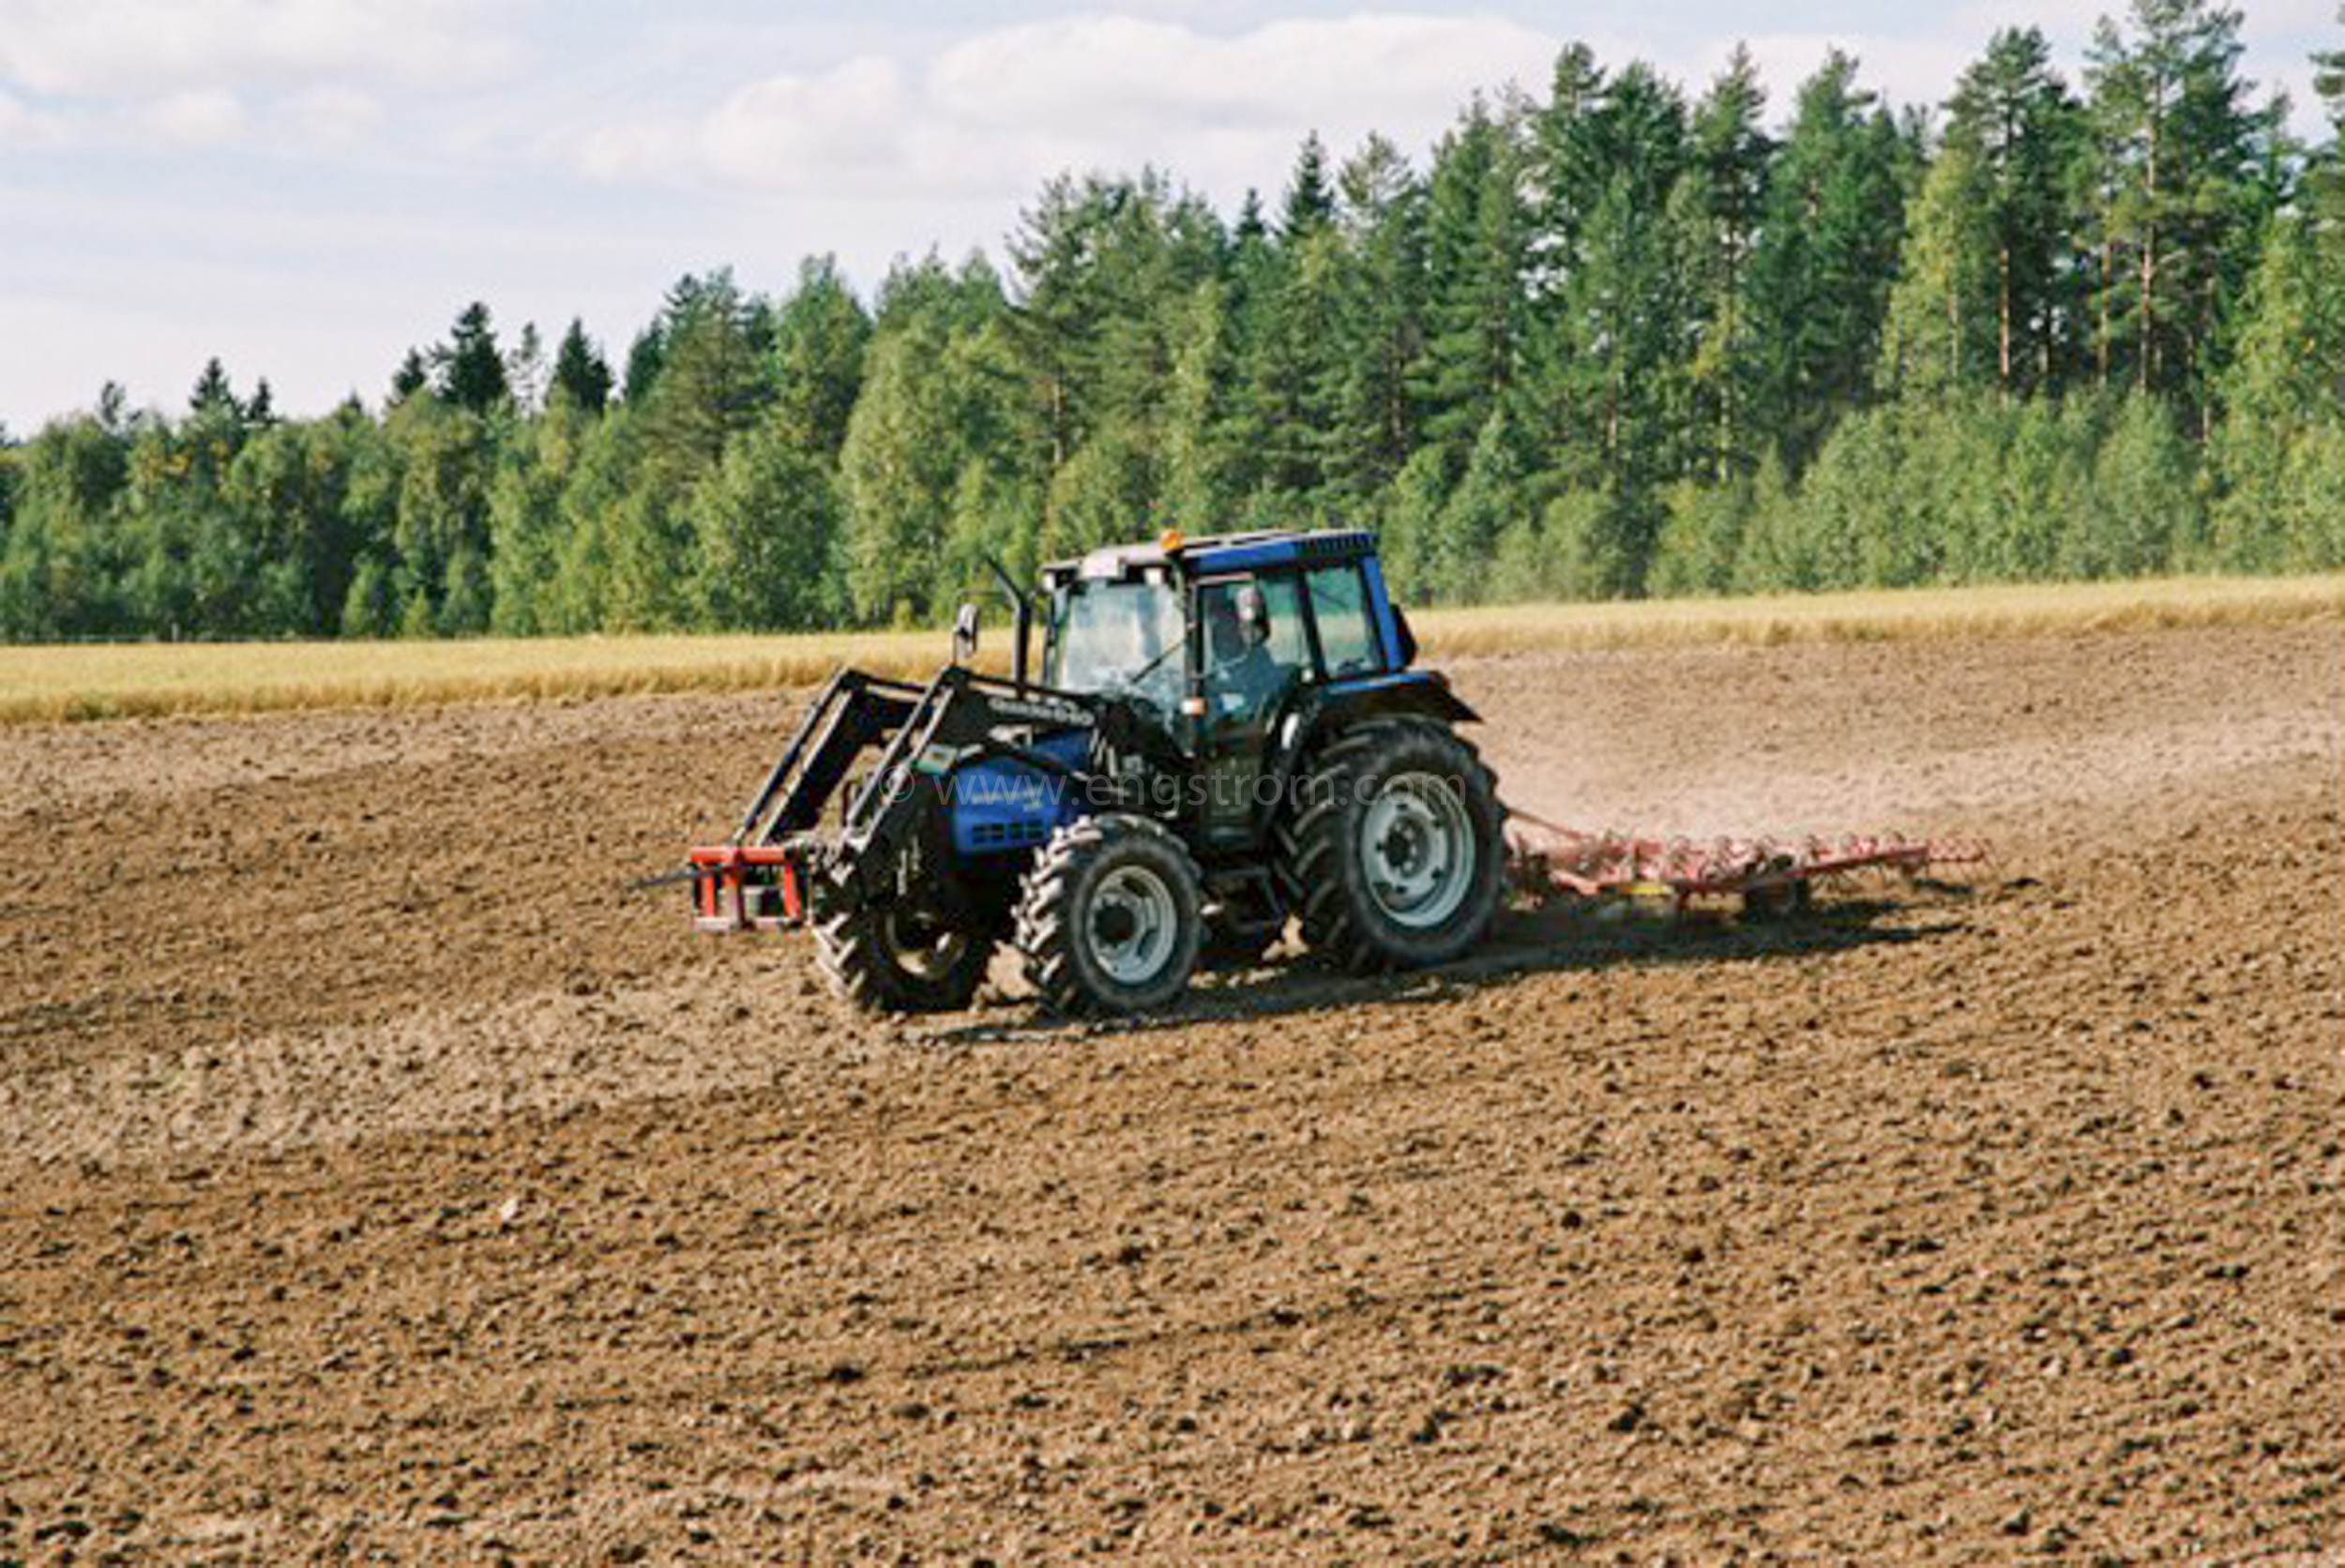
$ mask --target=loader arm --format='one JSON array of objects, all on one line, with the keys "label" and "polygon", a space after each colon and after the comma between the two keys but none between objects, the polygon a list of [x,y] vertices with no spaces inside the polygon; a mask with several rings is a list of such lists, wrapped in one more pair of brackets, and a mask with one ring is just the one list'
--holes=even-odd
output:
[{"label": "loader arm", "polygon": [[750,805],[732,842],[738,844],[773,844],[819,825],[823,813],[863,749],[900,731],[924,695],[918,686],[849,669],[838,672],[811,704]]},{"label": "loader arm", "polygon": [[[949,844],[950,792],[957,768],[997,760],[1069,787],[1081,771],[1066,759],[1021,743],[1013,731],[1092,731],[1097,716],[1086,701],[947,667],[924,687],[852,670],[841,671],[819,693],[755,795],[731,842],[689,851],[696,924],[704,930],[773,929],[802,924],[821,906],[834,910],[861,907],[903,893],[905,877],[916,876],[935,900],[954,905],[960,891]],[[824,822],[854,770],[875,746],[878,753],[826,834]]]}]

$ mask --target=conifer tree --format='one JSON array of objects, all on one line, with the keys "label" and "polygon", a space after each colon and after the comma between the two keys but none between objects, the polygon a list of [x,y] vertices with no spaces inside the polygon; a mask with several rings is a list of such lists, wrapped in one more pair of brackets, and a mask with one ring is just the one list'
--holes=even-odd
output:
[{"label": "conifer tree", "polygon": [[427,388],[430,384],[430,373],[420,351],[411,347],[395,372],[390,385],[390,401],[394,404],[402,402]]},{"label": "conifer tree", "polygon": [[[2316,161],[2311,181],[2322,219],[2335,254],[2345,264],[2345,43],[2335,49],[2314,53],[2314,89],[2326,108],[2331,138]],[[2341,28],[2345,28],[2345,3],[2339,4],[2336,17]]]},{"label": "conifer tree", "polygon": [[458,316],[448,342],[432,351],[436,392],[447,404],[476,413],[486,413],[511,395],[504,358],[498,346],[487,305],[476,301]]},{"label": "conifer tree", "polygon": [[1339,280],[1341,343],[1335,370],[1335,418],[1325,460],[1331,482],[1348,505],[1365,509],[1394,478],[1415,446],[1421,415],[1409,385],[1409,370],[1424,350],[1424,188],[1394,143],[1372,134],[1339,173],[1339,221],[1344,259]]},{"label": "conifer tree", "polygon": [[2004,384],[2009,339],[2001,311],[2011,296],[2001,288],[1998,259],[2004,251],[1996,233],[1989,179],[1971,141],[1949,138],[1910,205],[1898,282],[1891,297],[1883,342],[1882,381],[1886,392],[1943,399],[1976,386]]},{"label": "conifer tree", "polygon": [[1297,157],[1285,199],[1279,232],[1280,244],[1292,248],[1309,236],[1328,227],[1335,215],[1335,200],[1327,178],[1325,147],[1316,130],[1308,133]]},{"label": "conifer tree", "polygon": [[745,295],[727,268],[703,276],[687,276],[671,288],[659,327],[661,367],[654,385],[641,402],[641,433],[647,438],[645,482],[687,491],[718,467],[732,438],[754,423],[771,400],[772,322],[764,303]]},{"label": "conifer tree", "polygon": [[1672,204],[1686,279],[1688,326],[1694,341],[1687,368],[1689,384],[1689,449],[1695,471],[1717,481],[1749,473],[1759,460],[1760,444],[1752,437],[1750,407],[1756,395],[1759,365],[1749,309],[1749,264],[1763,212],[1773,146],[1761,126],[1766,98],[1747,48],[1738,44],[1692,116],[1690,160]]},{"label": "conifer tree", "polygon": [[598,346],[587,337],[581,318],[573,317],[557,347],[549,393],[549,404],[565,405],[579,413],[597,416],[605,411],[613,387],[613,373]]},{"label": "conifer tree", "polygon": [[1255,432],[1257,486],[1265,495],[1300,511],[1329,479],[1331,459],[1340,456],[1344,331],[1344,260],[1340,239],[1327,223],[1308,227],[1281,250],[1259,300],[1243,362],[1243,409]]},{"label": "conifer tree", "polygon": [[1516,378],[1521,342],[1526,228],[1519,178],[1521,156],[1514,126],[1501,119],[1478,97],[1434,151],[1427,214],[1426,341],[1409,389],[1425,411],[1425,439],[1442,449],[1453,472],[1462,472],[1467,455]]},{"label": "conifer tree", "polygon": [[1891,115],[1875,95],[1856,86],[1856,61],[1836,50],[1799,91],[1794,120],[1771,179],[1766,219],[1751,263],[1753,328],[1763,346],[1759,421],[1775,430],[1778,449],[1794,474],[1804,466],[1838,418],[1868,402],[1888,294],[1896,277],[1909,150]]},{"label": "conifer tree", "polygon": [[2064,273],[2071,173],[2082,147],[2082,110],[2050,64],[2050,46],[2040,29],[1999,30],[1982,58],[1966,69],[1947,103],[1949,121],[1944,143],[1974,162],[1982,221],[1993,251],[1994,382],[2005,400],[2057,382],[2076,300]]},{"label": "conifer tree", "polygon": [[2095,33],[2086,75],[2094,136],[2097,235],[2095,369],[2103,383],[2122,379],[2142,392],[2174,393],[2202,421],[2205,386],[2225,298],[2235,297],[2251,264],[2253,245],[2277,194],[2266,188],[2262,171],[2278,121],[2277,107],[2249,108],[2250,85],[2239,76],[2241,14],[2205,0],[2132,0],[2130,34],[2104,17]]},{"label": "conifer tree", "polygon": [[621,400],[632,406],[646,402],[658,378],[664,361],[665,342],[661,323],[655,322],[639,332],[630,343],[625,364],[621,387]]},{"label": "conifer tree", "polygon": [[216,356],[207,361],[189,396],[189,407],[191,414],[215,417],[224,415],[240,421],[240,406],[220,360]]},{"label": "conifer tree", "polygon": [[1639,593],[1661,517],[1658,491],[1684,461],[1683,373],[1690,350],[1686,281],[1669,202],[1687,164],[1686,110],[1681,97],[1643,64],[1632,64],[1611,78],[1578,114],[1566,140],[1566,163],[1550,181],[1581,186],[1569,199],[1577,232],[1558,252],[1565,267],[1538,366],[1520,389],[1545,412],[1548,446],[1567,488],[1600,492],[1608,501],[1589,522],[1603,535],[1586,539],[1587,582],[1605,595]]},{"label": "conifer tree", "polygon": [[1052,469],[1064,464],[1093,432],[1114,425],[1145,448],[1157,443],[1172,356],[1172,334],[1179,300],[1219,266],[1221,243],[1218,226],[1196,199],[1176,193],[1166,176],[1150,168],[1129,180],[1057,178],[1048,184],[1037,205],[1025,213],[1009,247],[1020,287],[1014,318],[1021,351],[1032,369]]},{"label": "conifer tree", "polygon": [[862,383],[864,359],[871,332],[870,318],[843,278],[834,257],[825,256],[802,263],[794,290],[781,304],[775,317],[774,421],[805,450],[835,463]]}]

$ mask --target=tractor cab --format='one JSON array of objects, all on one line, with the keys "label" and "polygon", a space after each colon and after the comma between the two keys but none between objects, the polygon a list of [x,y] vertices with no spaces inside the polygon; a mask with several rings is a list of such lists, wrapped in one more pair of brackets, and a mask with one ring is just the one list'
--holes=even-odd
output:
[{"label": "tractor cab", "polygon": [[1178,814],[1194,822],[1203,850],[1251,843],[1277,780],[1280,731],[1292,715],[1405,671],[1415,652],[1401,617],[1385,596],[1371,535],[1358,532],[1248,534],[1189,539],[1170,531],[1151,544],[1104,549],[1045,567],[1042,580],[1048,596],[1042,681],[1051,689],[1113,700],[1157,729],[1186,761]]},{"label": "tractor cab", "polygon": [[1171,531],[1152,544],[1105,549],[1043,569],[1048,599],[1042,684],[1056,690],[1135,700],[1157,716],[1191,755],[1217,734],[1263,720],[1298,688],[1380,675],[1406,669],[1415,649],[1384,592],[1370,536],[1363,533],[1237,535],[1188,540]]}]

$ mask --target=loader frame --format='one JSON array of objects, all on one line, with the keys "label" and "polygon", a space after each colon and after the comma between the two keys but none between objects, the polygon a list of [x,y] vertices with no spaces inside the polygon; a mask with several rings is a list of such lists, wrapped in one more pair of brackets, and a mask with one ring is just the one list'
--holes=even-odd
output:
[{"label": "loader frame", "polygon": [[[948,852],[949,819],[920,797],[925,788],[941,788],[954,769],[974,762],[1005,761],[1069,789],[1082,783],[1083,769],[1018,738],[1034,731],[1088,732],[1098,723],[1097,707],[1087,699],[947,665],[926,687],[850,669],[838,673],[812,702],[727,844],[692,848],[688,859],[695,880],[695,927],[707,932],[786,928],[812,919],[819,883],[825,907],[846,908],[894,893],[905,852],[926,836],[924,871],[931,899],[952,914],[976,914],[1002,900],[973,897],[968,869]],[[835,836],[821,831],[825,810],[835,798],[840,811]],[[878,753],[857,783],[854,769],[874,746]]]}]

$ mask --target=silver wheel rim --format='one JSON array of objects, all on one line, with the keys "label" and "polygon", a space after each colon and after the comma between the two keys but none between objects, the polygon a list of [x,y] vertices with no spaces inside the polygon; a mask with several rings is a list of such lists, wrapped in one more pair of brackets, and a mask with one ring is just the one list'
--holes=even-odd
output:
[{"label": "silver wheel rim", "polygon": [[1119,986],[1144,985],[1161,973],[1174,950],[1179,911],[1171,887],[1158,873],[1144,866],[1128,865],[1110,870],[1096,889],[1085,924],[1087,940],[1098,967]]},{"label": "silver wheel rim", "polygon": [[1462,794],[1452,780],[1429,773],[1407,773],[1387,778],[1370,801],[1364,815],[1360,843],[1361,863],[1371,896],[1384,914],[1404,928],[1424,929],[1437,927],[1454,915],[1466,899],[1476,867],[1477,847]]},{"label": "silver wheel rim", "polygon": [[935,981],[950,973],[964,955],[968,938],[920,917],[891,911],[884,919],[884,937],[899,969],[924,981]]}]

